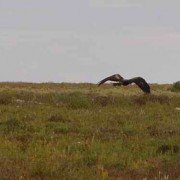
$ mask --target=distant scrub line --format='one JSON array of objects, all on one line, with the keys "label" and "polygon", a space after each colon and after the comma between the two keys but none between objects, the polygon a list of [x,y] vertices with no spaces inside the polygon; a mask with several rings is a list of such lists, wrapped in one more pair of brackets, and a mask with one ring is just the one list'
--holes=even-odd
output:
[{"label": "distant scrub line", "polygon": [[0,93],[0,104],[3,105],[7,105],[15,103],[16,104],[25,104],[23,105],[32,104],[51,104],[59,106],[67,106],[67,107],[76,109],[81,108],[90,108],[95,106],[93,105],[101,106],[114,105],[118,106],[125,105],[144,105],[148,103],[153,103],[168,104],[172,103],[173,99],[165,95],[147,95],[135,96],[137,95],[125,96],[122,95],[118,96],[103,96],[98,94],[92,93],[73,92],[63,93],[39,93],[24,91],[3,91],[1,92]]}]

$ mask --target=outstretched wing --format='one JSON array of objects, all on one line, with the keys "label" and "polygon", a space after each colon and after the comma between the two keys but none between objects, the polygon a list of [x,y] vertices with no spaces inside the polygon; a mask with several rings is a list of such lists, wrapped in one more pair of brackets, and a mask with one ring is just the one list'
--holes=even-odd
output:
[{"label": "outstretched wing", "polygon": [[135,77],[137,78],[128,79],[130,80],[125,80],[123,81],[123,85],[125,85],[125,86],[129,84],[134,83],[144,92],[146,93],[150,93],[150,88],[149,84],[145,81],[146,80],[141,77]]},{"label": "outstretched wing", "polygon": [[98,83],[98,87],[99,86],[107,81],[112,81],[121,82],[123,80],[123,76],[122,78],[119,74],[115,74],[113,75],[108,77],[102,80]]}]

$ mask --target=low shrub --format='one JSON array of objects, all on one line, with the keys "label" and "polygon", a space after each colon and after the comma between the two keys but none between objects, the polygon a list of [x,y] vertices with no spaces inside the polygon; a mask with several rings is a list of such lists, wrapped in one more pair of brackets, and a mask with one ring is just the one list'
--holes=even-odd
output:
[{"label": "low shrub", "polygon": [[174,92],[180,92],[180,81],[174,83],[172,88],[171,91]]}]

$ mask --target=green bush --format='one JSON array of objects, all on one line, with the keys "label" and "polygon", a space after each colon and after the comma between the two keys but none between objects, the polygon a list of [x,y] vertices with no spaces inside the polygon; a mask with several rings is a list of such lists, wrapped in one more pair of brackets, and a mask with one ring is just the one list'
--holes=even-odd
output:
[{"label": "green bush", "polygon": [[180,81],[179,81],[177,83],[176,81],[173,85],[172,90],[174,92],[180,92]]}]

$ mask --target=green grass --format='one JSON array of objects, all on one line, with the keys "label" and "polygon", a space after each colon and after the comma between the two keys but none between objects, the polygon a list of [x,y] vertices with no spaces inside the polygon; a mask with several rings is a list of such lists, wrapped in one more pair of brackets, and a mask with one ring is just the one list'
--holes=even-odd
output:
[{"label": "green grass", "polygon": [[118,178],[127,179],[178,179],[180,170],[179,155],[180,133],[180,112],[178,108],[180,107],[180,94],[177,92],[171,92],[172,85],[152,85],[152,95],[144,95],[136,86],[122,87],[113,87],[109,85],[105,85],[99,88],[92,84],[68,84],[64,83],[60,84],[50,83],[39,84],[27,83],[0,83],[0,179],[60,179],[101,179],[114,179]]}]

